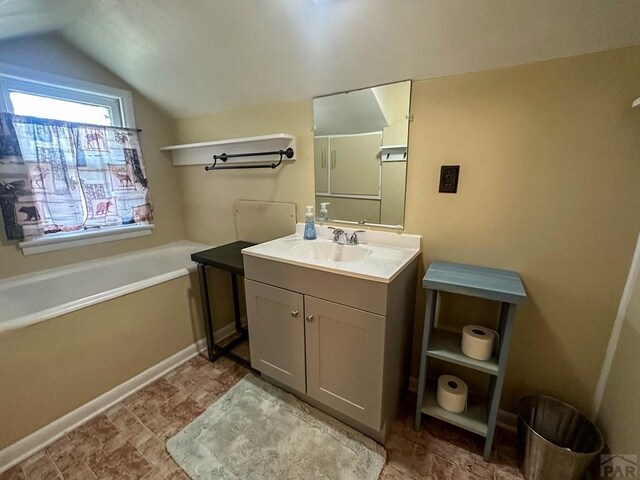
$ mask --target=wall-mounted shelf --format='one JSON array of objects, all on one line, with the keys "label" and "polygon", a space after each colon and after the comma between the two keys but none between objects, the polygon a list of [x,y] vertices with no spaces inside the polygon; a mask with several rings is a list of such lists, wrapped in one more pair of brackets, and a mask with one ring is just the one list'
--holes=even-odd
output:
[{"label": "wall-mounted shelf", "polygon": [[405,144],[403,145],[386,145],[380,147],[381,157],[382,162],[390,162],[407,161],[407,145]]},{"label": "wall-mounted shelf", "polygon": [[[172,162],[174,166],[203,165],[210,165],[213,161],[213,156],[225,154],[230,156],[238,154],[256,153],[260,152],[286,150],[291,147],[296,153],[295,136],[288,134],[281,133],[261,136],[239,138],[206,142],[168,146],[161,148],[161,151],[172,151]],[[260,164],[278,162],[280,156],[275,154],[257,157],[239,158],[230,158],[226,164]],[[283,157],[284,162],[295,161],[295,155],[291,158]]]}]

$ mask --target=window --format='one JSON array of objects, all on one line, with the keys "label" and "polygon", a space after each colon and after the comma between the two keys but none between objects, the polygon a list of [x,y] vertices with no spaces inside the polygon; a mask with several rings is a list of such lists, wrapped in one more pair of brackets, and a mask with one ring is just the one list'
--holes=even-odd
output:
[{"label": "window", "polygon": [[125,90],[26,69],[0,63],[0,110],[18,115],[28,116],[99,125],[135,128],[131,93]]},{"label": "window", "polygon": [[150,234],[152,210],[148,198],[148,187],[134,120],[131,93],[124,90],[6,65],[0,63],[0,202],[6,238],[22,240],[19,244],[25,254],[41,252]]},{"label": "window", "polygon": [[72,122],[114,126],[114,120],[120,120],[120,114],[119,109],[116,113],[116,117],[114,117],[112,109],[104,105],[66,100],[9,89],[9,99],[14,113],[18,115],[55,119]]}]

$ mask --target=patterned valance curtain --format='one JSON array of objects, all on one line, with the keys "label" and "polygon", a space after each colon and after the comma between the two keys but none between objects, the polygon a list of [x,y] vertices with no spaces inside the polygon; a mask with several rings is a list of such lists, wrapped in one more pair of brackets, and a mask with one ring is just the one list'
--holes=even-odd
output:
[{"label": "patterned valance curtain", "polygon": [[82,124],[0,113],[0,204],[6,235],[9,240],[30,239],[53,233],[107,228],[138,223],[149,223],[152,219],[152,210],[149,198],[148,184],[142,157],[138,130],[123,128]]}]

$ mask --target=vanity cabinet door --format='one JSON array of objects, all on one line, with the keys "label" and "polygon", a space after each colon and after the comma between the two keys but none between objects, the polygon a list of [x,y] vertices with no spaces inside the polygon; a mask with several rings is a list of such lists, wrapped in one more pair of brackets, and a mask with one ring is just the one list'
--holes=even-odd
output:
[{"label": "vanity cabinet door", "polygon": [[328,193],[328,168],[329,162],[328,153],[328,137],[320,137],[314,139],[314,150],[315,172],[315,192]]},{"label": "vanity cabinet door", "polygon": [[330,189],[332,194],[359,195],[367,195],[378,196],[380,192],[380,154],[381,134],[368,134],[364,135],[355,135],[331,137],[330,144]]},{"label": "vanity cabinet door", "polygon": [[249,280],[245,280],[246,303],[250,341],[250,354],[252,367],[270,377],[300,392],[305,392],[304,309],[303,295]]},{"label": "vanity cabinet door", "polygon": [[315,399],[336,410],[376,430],[380,430],[381,416],[385,317],[305,295],[305,313],[307,364],[307,394]]}]

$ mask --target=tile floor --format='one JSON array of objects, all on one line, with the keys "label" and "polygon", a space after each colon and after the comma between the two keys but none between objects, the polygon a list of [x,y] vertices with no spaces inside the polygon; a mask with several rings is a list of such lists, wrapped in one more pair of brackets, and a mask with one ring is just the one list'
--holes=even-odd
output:
[{"label": "tile floor", "polygon": [[[211,364],[203,356],[196,356],[145,388],[86,423],[10,470],[0,475],[0,480],[99,479],[128,480],[188,480],[186,474],[174,463],[165,450],[165,440],[178,432],[245,375],[247,370],[224,358]],[[436,420],[428,420],[422,432],[415,432],[412,427],[412,399],[410,396],[403,404],[387,445],[388,462],[380,478],[388,480],[405,479],[460,480],[504,480],[521,479],[516,466],[514,436],[500,430],[492,464],[483,462],[480,454],[482,445],[480,438]]]}]

